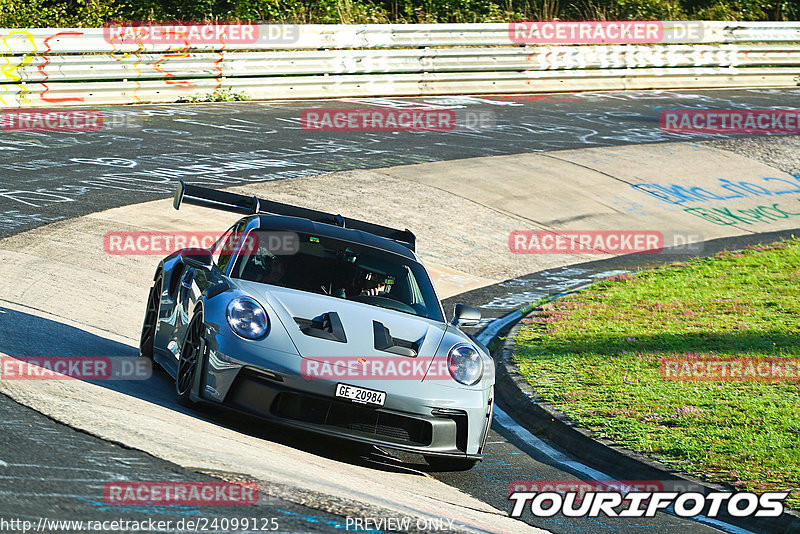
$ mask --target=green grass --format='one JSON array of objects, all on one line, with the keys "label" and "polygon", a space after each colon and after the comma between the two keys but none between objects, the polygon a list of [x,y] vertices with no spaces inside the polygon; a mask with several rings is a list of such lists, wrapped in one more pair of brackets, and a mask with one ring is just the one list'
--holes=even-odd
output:
[{"label": "green grass", "polygon": [[505,22],[524,20],[757,20],[793,21],[800,17],[800,8],[796,0],[582,0],[578,2],[552,0],[202,0],[0,0],[0,28],[50,27],[102,27],[104,23],[127,20],[180,21],[263,21],[308,24],[346,23],[426,23],[445,22],[468,23]]},{"label": "green grass", "polygon": [[800,357],[800,240],[795,239],[670,265],[632,275],[615,276],[578,293],[545,305],[542,312],[524,320],[516,342],[515,359],[525,377],[544,400],[550,401],[578,424],[631,449],[657,459],[681,471],[750,491],[792,491],[786,504],[800,509],[800,381],[764,382],[740,381],[693,382],[664,380],[659,373],[659,358],[672,357],[716,358],[757,357]]},{"label": "green grass", "polygon": [[250,97],[243,93],[234,93],[231,88],[218,88],[212,93],[200,96],[181,97],[177,102],[182,103],[218,102],[246,101],[251,99]]}]

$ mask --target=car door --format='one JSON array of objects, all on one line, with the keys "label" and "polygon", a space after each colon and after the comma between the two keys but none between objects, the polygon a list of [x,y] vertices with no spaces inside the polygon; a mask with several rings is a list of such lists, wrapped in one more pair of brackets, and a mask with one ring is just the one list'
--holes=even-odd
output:
[{"label": "car door", "polygon": [[212,265],[210,270],[190,265],[184,263],[179,274],[179,283],[176,291],[175,302],[175,328],[170,344],[170,350],[177,360],[179,356],[179,352],[186,330],[195,310],[197,304],[202,298],[205,291],[215,280],[225,276],[229,265],[233,258],[239,241],[242,237],[247,220],[242,220],[227,230],[215,244],[212,253]]}]

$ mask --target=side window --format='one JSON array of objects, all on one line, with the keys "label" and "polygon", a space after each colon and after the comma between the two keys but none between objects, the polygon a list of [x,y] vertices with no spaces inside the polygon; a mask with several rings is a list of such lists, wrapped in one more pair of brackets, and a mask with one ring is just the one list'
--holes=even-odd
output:
[{"label": "side window", "polygon": [[233,256],[237,244],[246,225],[244,221],[233,226],[220,238],[215,246],[213,254],[214,263],[221,271],[225,272]]}]

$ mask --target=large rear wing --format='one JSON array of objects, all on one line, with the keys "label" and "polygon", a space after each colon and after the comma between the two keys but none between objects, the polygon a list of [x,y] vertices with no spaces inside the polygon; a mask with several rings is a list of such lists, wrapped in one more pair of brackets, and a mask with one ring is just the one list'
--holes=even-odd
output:
[{"label": "large rear wing", "polygon": [[320,223],[358,230],[396,241],[414,251],[416,236],[409,230],[399,230],[388,227],[315,210],[290,205],[268,200],[186,184],[180,180],[174,198],[173,206],[177,211],[183,203],[212,208],[246,215],[265,214],[303,218]]}]

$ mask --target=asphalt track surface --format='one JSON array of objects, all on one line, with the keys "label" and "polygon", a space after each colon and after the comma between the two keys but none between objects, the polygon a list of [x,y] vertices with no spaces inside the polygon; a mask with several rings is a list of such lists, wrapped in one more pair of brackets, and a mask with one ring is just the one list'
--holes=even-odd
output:
[{"label": "asphalt track surface", "polygon": [[[113,207],[160,198],[173,191],[175,180],[182,179],[215,188],[336,171],[374,168],[473,157],[643,143],[716,139],[725,135],[670,133],[659,129],[659,115],[662,110],[690,108],[800,108],[800,91],[788,89],[756,89],[735,91],[592,93],[519,96],[449,97],[278,102],[254,102],[104,107],[104,128],[92,133],[3,132],[0,136],[0,238],[62,218],[83,215]],[[455,111],[456,129],[448,132],[406,132],[384,133],[346,132],[322,133],[302,129],[301,111],[313,108],[378,108],[388,106],[443,106]]]},{"label": "asphalt track surface", "polygon": [[[366,107],[398,104],[383,100],[185,105],[105,108],[108,117],[117,117],[117,126],[94,133],[2,133],[0,143],[0,238],[50,222],[127,204],[160,198],[170,193],[179,178],[216,188],[356,168],[371,168],[467,157],[637,143],[710,139],[721,136],[670,134],[658,129],[658,115],[662,110],[688,107],[739,108],[800,107],[800,91],[766,90],[741,91],[571,94],[524,97],[458,97],[399,99],[407,105],[440,105],[454,108],[462,125],[448,133],[321,133],[304,131],[298,124],[301,110],[313,107]],[[345,528],[341,505],[318,499],[308,508],[279,497],[264,498],[255,509],[135,507],[108,507],[102,500],[102,485],[109,480],[205,480],[209,474],[197,473],[72,430],[0,395],[0,408],[5,415],[4,430],[0,435],[0,518],[100,519],[162,517],[277,517],[281,531],[337,531]],[[507,487],[514,480],[561,480],[578,478],[578,473],[568,470],[508,429],[495,425],[490,436],[487,459],[467,473],[434,473],[436,477],[502,510],[508,509]],[[537,273],[465,294],[458,299],[481,306],[488,317],[497,317],[539,296],[563,290],[615,272],[633,270],[647,263],[641,256],[595,262]],[[524,517],[526,522],[557,533],[644,532],[652,533],[715,532],[711,527],[662,514],[651,520],[538,518]],[[327,442],[295,432],[275,438],[254,420],[229,421],[224,414],[203,412],[201,416],[270,439],[282,439],[296,446],[381,469],[418,464],[420,460]],[[28,334],[3,329],[2,314],[17,313],[0,308],[0,349],[29,343]],[[776,237],[749,236],[707,245],[702,254]],[[143,386],[160,389],[167,403],[172,391],[164,374],[157,374]],[[322,510],[338,510],[338,516]]]},{"label": "asphalt track surface", "polygon": [[[0,435],[0,448],[3,460],[0,466],[0,519],[29,521],[34,525],[43,525],[41,532],[60,532],[73,530],[56,528],[56,522],[65,520],[104,521],[124,520],[142,522],[171,520],[176,527],[179,520],[208,521],[209,526],[214,520],[256,518],[259,525],[268,524],[274,518],[280,531],[299,532],[328,532],[345,527],[342,518],[280,499],[261,496],[258,504],[253,506],[120,506],[107,504],[103,496],[104,485],[113,480],[192,481],[219,481],[207,474],[190,472],[143,453],[104,441],[61,425],[28,408],[0,394],[0,410],[3,414],[3,431]],[[0,532],[6,533],[18,531],[13,524],[0,525]]]}]

